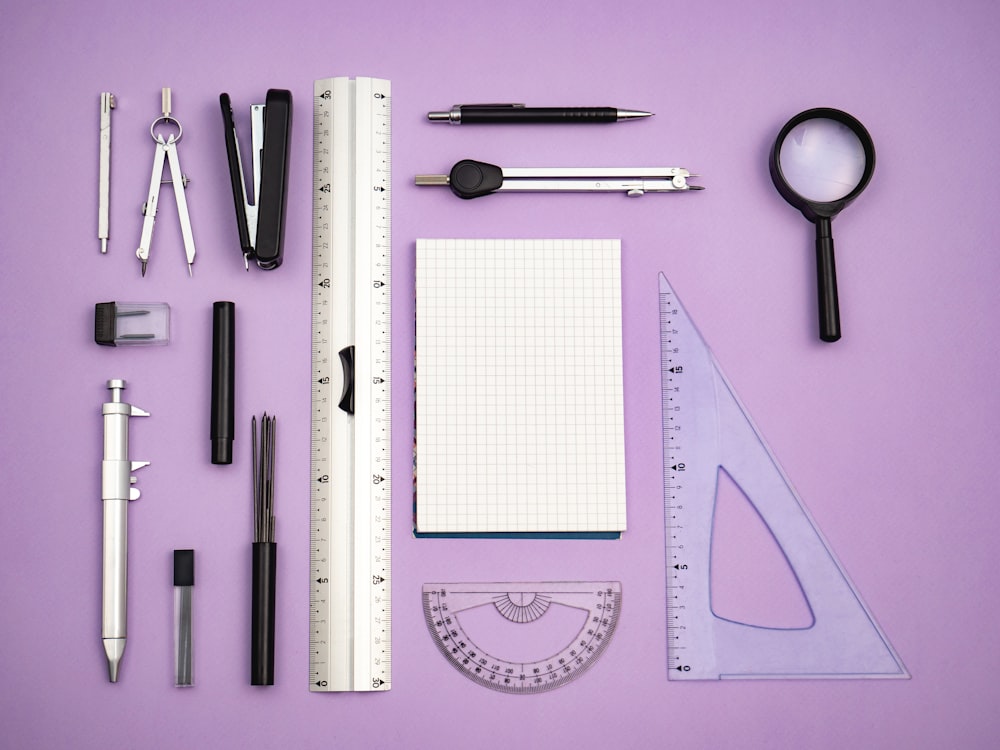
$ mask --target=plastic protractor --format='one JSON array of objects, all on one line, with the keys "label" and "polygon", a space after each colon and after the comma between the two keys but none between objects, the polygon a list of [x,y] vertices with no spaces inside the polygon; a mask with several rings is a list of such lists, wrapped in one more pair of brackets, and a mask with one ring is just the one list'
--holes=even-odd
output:
[{"label": "plastic protractor", "polygon": [[439,650],[459,672],[482,686],[505,693],[538,693],[561,686],[583,674],[605,650],[616,628],[621,606],[621,584],[617,582],[536,582],[532,583],[427,583],[422,588],[423,607],[427,626]]}]

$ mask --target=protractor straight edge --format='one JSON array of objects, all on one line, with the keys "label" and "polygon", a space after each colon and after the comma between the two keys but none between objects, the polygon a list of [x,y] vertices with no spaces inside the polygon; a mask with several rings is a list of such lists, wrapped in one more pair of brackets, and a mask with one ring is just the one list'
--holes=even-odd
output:
[{"label": "protractor straight edge", "polygon": [[310,625],[309,688],[313,692],[384,691],[391,687],[391,413],[390,342],[391,320],[391,101],[389,80],[339,77],[314,81],[313,147],[312,326],[310,518]]},{"label": "protractor straight edge", "polygon": [[[512,694],[533,694],[557,688],[585,673],[605,651],[617,626],[622,602],[622,588],[618,581],[598,582],[464,583],[427,583],[422,588],[422,599],[425,621],[438,649],[454,668],[477,684],[500,692]],[[468,631],[462,620],[462,614],[486,607],[494,607],[497,616],[518,628],[529,628],[548,614],[554,604],[579,610],[586,614],[581,624],[565,633],[565,644],[540,658],[526,660],[507,654],[488,653],[476,643],[477,633]]]}]

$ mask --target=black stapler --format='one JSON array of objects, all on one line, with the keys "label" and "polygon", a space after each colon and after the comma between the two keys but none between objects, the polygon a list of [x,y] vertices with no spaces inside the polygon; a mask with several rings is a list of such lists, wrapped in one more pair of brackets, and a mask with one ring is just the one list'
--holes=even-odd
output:
[{"label": "black stapler", "polygon": [[230,96],[225,92],[220,95],[226,147],[240,242],[247,271],[252,258],[263,270],[273,270],[281,264],[285,213],[292,104],[290,90],[268,89],[264,105],[255,104],[251,106],[252,154],[254,188],[252,205],[248,200]]}]

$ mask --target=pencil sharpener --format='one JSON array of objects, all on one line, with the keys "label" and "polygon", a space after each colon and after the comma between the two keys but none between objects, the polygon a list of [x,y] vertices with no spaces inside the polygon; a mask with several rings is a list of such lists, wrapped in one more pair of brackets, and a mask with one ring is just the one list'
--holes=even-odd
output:
[{"label": "pencil sharpener", "polygon": [[94,334],[95,342],[100,345],[113,346],[163,345],[169,342],[169,305],[165,303],[131,303],[107,302],[95,304],[95,321]]}]

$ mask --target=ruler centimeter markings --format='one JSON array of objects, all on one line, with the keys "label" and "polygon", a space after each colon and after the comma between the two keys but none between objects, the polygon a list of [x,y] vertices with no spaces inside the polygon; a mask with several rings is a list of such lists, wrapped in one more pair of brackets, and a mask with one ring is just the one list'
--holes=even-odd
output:
[{"label": "ruler centimeter markings", "polygon": [[380,79],[339,77],[317,80],[314,85],[314,197],[313,201],[310,564],[310,691],[387,691],[391,685],[391,455],[390,359],[391,307],[391,82]]},{"label": "ruler centimeter markings", "polygon": [[[663,273],[659,275],[659,290],[666,567],[668,679],[672,680],[810,678],[908,678],[908,672],[794,489]],[[773,627],[727,619],[714,613],[711,594],[711,549],[717,487],[723,472],[736,484],[766,526],[788,562],[811,612],[811,623],[804,627]]]},{"label": "ruler centimeter markings", "polygon": [[686,446],[711,437],[699,433],[697,421],[685,421],[713,383],[707,366],[691,343],[697,333],[686,329],[693,326],[670,288],[660,281],[660,330],[663,443],[664,459],[663,470],[666,549],[667,638],[669,675],[688,674],[692,671],[691,658],[699,665],[712,658],[712,648],[705,643],[704,623],[691,619],[701,606],[699,582],[710,574],[710,549],[695,542],[703,538],[707,530],[698,527],[700,515],[693,512],[693,504],[697,500],[692,483],[687,481],[689,464]]}]

